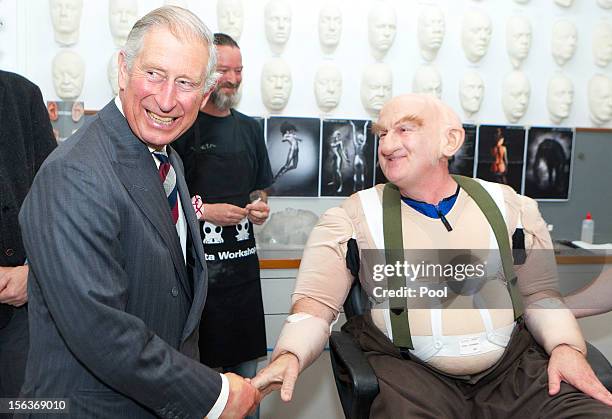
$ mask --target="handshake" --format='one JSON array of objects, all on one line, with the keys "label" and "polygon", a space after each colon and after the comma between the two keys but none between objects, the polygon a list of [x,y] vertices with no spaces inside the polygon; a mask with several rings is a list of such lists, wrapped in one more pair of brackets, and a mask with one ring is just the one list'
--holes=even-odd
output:
[{"label": "handshake", "polygon": [[258,405],[264,397],[276,390],[281,389],[281,399],[286,402],[290,401],[292,397],[293,391],[299,372],[299,362],[297,357],[290,353],[285,353],[277,358],[266,367],[260,371],[253,379],[243,378],[238,375],[231,373],[225,374],[229,382],[229,396],[224,410],[220,418],[226,419],[242,418],[248,414],[254,412]]}]

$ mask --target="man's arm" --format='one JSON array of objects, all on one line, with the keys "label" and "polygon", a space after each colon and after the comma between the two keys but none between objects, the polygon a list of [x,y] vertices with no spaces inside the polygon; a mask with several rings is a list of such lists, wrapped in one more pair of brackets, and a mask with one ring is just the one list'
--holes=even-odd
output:
[{"label": "man's arm", "polygon": [[[30,130],[23,131],[25,146],[28,154],[26,158],[30,159],[26,164],[31,173],[22,173],[23,177],[33,180],[34,176],[44,160],[57,145],[47,111],[39,87],[30,84],[29,106],[19,110],[26,120],[30,125]],[[0,303],[8,304],[19,307],[27,302],[27,287],[28,267],[25,265],[13,267],[0,267]]]},{"label": "man's arm", "polygon": [[332,208],[322,215],[312,232],[306,245],[300,266],[293,298],[292,313],[285,322],[271,358],[269,366],[260,371],[252,382],[265,395],[276,389],[281,389],[281,396],[284,401],[290,401],[298,374],[314,362],[323,350],[330,333],[330,326],[337,317],[340,309],[348,293],[353,278],[346,267],[347,242],[353,235],[352,225],[344,209],[340,208]]},{"label": "man's arm", "polygon": [[27,287],[28,265],[12,267],[0,267],[0,303],[8,304],[17,307],[24,305],[27,301]]},{"label": "man's arm", "polygon": [[588,285],[564,297],[565,303],[572,311],[576,318],[578,318],[605,313],[612,310],[612,268],[605,270]]},{"label": "man's arm", "polygon": [[268,203],[268,197],[267,193],[263,190],[256,190],[250,193],[250,197],[254,197],[256,196],[258,197],[244,208],[248,211],[248,219],[254,224],[258,225],[262,225],[267,219],[270,213],[270,209]]},{"label": "man's arm", "polygon": [[189,417],[207,414],[220,393],[221,379],[219,374],[176,350],[156,334],[139,318],[126,312],[130,280],[124,268],[125,263],[158,263],[155,259],[139,261],[124,261],[122,255],[121,222],[111,186],[94,176],[91,168],[55,160],[43,168],[21,210],[20,217],[24,241],[32,271],[40,288],[41,297],[65,343],[75,357],[106,385],[150,408],[163,418],[171,412],[182,412]]},{"label": "man's arm", "polygon": [[586,359],[586,346],[576,319],[571,312],[563,303],[558,290],[558,278],[552,243],[547,227],[538,210],[536,201],[521,196],[521,217],[529,250],[525,263],[517,272],[520,290],[525,298],[525,322],[534,339],[541,345],[550,356],[548,369],[549,379],[549,393],[553,395],[558,393],[561,381],[565,381],[590,396],[612,406],[612,396],[596,377]]},{"label": "man's arm", "polygon": [[219,226],[223,226],[236,225],[249,214],[247,208],[242,208],[235,205],[225,203],[209,204],[203,203],[202,210],[199,219],[203,221],[208,221]]},{"label": "man's arm", "polygon": [[[292,307],[291,314],[307,314],[313,317],[300,319],[292,323],[288,321],[282,332],[269,365],[259,372],[252,381],[253,385],[261,391],[264,397],[273,391],[280,389],[282,400],[286,402],[291,400],[298,374],[318,358],[323,349],[329,335],[329,328],[336,316],[328,306],[310,298],[306,297],[297,301]],[[287,327],[295,329],[287,333]]]}]

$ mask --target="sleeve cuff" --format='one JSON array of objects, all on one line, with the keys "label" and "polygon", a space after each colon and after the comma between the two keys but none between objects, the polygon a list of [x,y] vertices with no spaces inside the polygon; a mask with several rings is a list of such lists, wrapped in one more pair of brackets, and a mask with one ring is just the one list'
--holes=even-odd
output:
[{"label": "sleeve cuff", "polygon": [[210,411],[205,415],[207,419],[218,419],[221,415],[227,403],[229,396],[229,383],[227,377],[223,374],[221,374],[222,386],[220,394],[217,400]]}]

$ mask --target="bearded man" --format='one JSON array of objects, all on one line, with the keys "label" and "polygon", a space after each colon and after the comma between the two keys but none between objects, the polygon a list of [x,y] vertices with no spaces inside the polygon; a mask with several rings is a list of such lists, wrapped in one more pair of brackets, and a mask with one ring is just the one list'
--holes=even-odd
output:
[{"label": "bearded man", "polygon": [[[218,33],[213,38],[217,48],[219,81],[208,102],[202,108],[193,127],[176,144],[176,149],[184,160],[186,179],[200,223],[209,274],[209,295],[200,326],[200,345],[201,363],[250,378],[255,375],[258,357],[266,356],[266,343],[259,266],[252,224],[262,224],[268,217],[267,195],[263,190],[271,185],[273,178],[261,127],[258,122],[234,109],[239,100],[239,89],[242,79],[242,56],[238,45],[229,35]],[[230,259],[223,255],[236,255]]]}]

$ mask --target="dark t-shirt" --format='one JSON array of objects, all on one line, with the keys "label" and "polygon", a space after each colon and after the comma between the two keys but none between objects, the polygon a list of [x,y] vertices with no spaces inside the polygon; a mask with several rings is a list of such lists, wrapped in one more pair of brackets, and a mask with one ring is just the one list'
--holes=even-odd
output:
[{"label": "dark t-shirt", "polygon": [[[242,223],[234,226],[211,226],[203,223],[201,231],[207,261],[208,275],[208,295],[200,326],[200,354],[202,362],[212,367],[235,365],[244,361],[266,355],[266,336],[258,263],[252,225],[248,223],[246,232]],[[200,112],[193,127],[172,145],[183,160],[187,184],[191,195],[199,194],[205,203],[226,203],[244,207],[249,201],[249,192],[270,186],[273,178],[265,144],[261,125],[254,119],[233,110],[228,117],[215,117]]]},{"label": "dark t-shirt", "polygon": [[[264,189],[272,185],[273,177],[263,135],[263,129],[259,122],[233,109],[228,117],[217,117],[200,112],[193,127],[171,145],[179,154],[184,162],[186,179],[191,195],[200,194],[205,202],[212,203],[222,202],[243,206],[247,203],[237,197],[246,191],[247,196],[243,199],[248,199],[248,193],[254,190]],[[215,167],[214,173],[206,173],[208,168],[202,166],[207,160]],[[239,174],[244,170],[249,173],[247,177]]]}]

